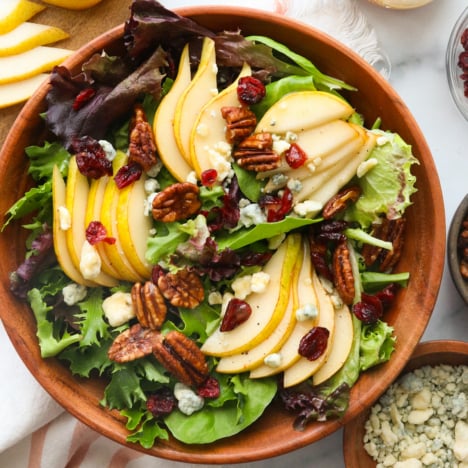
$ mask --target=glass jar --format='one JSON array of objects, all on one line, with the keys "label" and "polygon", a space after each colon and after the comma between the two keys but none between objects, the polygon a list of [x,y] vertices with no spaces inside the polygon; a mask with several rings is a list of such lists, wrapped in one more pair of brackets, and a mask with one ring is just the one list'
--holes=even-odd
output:
[{"label": "glass jar", "polygon": [[397,9],[410,9],[420,7],[432,2],[432,0],[369,0],[370,2],[383,7]]}]

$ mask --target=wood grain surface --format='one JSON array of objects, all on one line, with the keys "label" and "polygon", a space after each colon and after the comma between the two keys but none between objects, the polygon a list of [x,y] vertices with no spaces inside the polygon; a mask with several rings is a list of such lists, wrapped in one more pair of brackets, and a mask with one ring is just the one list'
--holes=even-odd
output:
[{"label": "wood grain surface", "polygon": [[[32,22],[60,27],[71,36],[67,39],[59,42],[53,45],[74,50],[76,50],[97,36],[109,29],[124,22],[129,17],[131,0],[103,0],[100,4],[88,9],[79,11],[66,9],[47,5],[45,9],[30,20]],[[8,132],[21,109],[24,103],[4,109],[0,109],[0,146],[2,146]],[[37,4],[43,2],[36,0]]]}]

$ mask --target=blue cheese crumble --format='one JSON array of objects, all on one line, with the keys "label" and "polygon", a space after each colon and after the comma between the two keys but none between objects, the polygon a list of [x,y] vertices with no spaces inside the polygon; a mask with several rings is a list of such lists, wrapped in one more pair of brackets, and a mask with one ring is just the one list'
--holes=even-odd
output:
[{"label": "blue cheese crumble", "polygon": [[372,408],[368,419],[365,424],[364,447],[367,452],[376,462],[376,467],[415,468],[431,467],[436,468],[468,468],[468,366],[436,365],[438,366],[424,366],[406,374],[393,384]]}]

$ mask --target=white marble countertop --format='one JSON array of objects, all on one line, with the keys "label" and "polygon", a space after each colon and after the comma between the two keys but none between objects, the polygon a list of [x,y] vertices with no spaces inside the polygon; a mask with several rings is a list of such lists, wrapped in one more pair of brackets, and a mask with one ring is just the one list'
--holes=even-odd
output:
[{"label": "white marble countertop", "polygon": [[[445,201],[445,219],[448,230],[454,211],[467,192],[468,156],[468,123],[460,114],[451,97],[446,77],[445,62],[445,51],[451,30],[457,19],[466,6],[462,0],[437,0],[421,9],[401,11],[389,10],[371,4],[366,0],[355,0],[377,32],[382,49],[386,51],[391,63],[392,69],[389,80],[413,113],[429,144],[439,173]],[[433,315],[422,340],[449,339],[468,340],[468,308],[457,293],[446,265],[437,303]],[[296,451],[269,460],[228,466],[234,467],[277,468],[287,466],[339,468],[344,466],[342,447],[342,430],[316,443]],[[178,468],[203,466],[155,460],[145,464],[146,468],[159,466]]]}]

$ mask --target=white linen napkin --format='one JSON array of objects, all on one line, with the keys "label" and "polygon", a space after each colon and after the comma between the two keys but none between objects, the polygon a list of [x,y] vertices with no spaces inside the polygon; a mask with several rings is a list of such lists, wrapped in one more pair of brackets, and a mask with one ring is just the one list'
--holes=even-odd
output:
[{"label": "white linen napkin", "polygon": [[[0,403],[2,422],[0,433],[0,467],[29,467],[60,468],[65,466],[74,467],[106,467],[128,466],[130,462],[132,467],[179,467],[183,464],[155,459],[119,445],[100,436],[63,411],[37,383],[17,355],[0,322],[0,373],[2,380],[0,387]],[[385,54],[379,46],[376,33],[361,12],[354,0],[256,0],[236,0],[235,4],[275,12],[299,19],[335,37],[359,53],[385,76],[389,75],[390,67]],[[219,0],[170,0],[161,2],[170,8],[197,4],[221,4]]]}]

